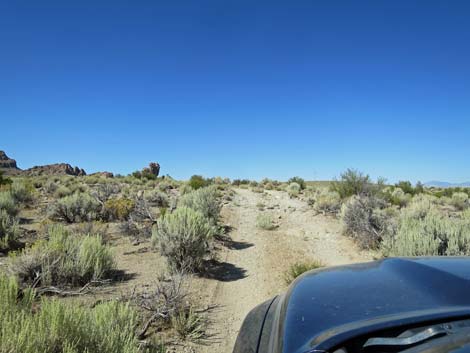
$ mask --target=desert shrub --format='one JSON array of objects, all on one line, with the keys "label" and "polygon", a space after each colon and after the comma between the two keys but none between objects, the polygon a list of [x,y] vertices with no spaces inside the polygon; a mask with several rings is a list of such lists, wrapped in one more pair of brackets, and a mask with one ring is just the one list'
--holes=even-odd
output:
[{"label": "desert shrub", "polygon": [[189,207],[182,206],[177,208],[173,213],[167,214],[162,218],[158,219],[157,223],[152,232],[152,242],[162,255],[166,257],[171,271],[196,271],[202,269],[203,260],[209,249],[209,243],[212,239],[214,235],[214,228],[203,214]]},{"label": "desert shrub", "polygon": [[184,339],[196,342],[200,340],[205,337],[205,323],[203,319],[199,313],[192,308],[194,307],[190,307],[186,310],[181,310],[171,317],[171,324],[174,329],[179,336]]},{"label": "desert shrub", "polygon": [[12,182],[13,181],[9,178],[4,176],[4,175],[3,171],[0,171],[0,186],[5,185],[10,185]]},{"label": "desert shrub", "polygon": [[10,192],[15,201],[20,203],[24,203],[29,202],[33,200],[33,196],[34,188],[32,184],[24,180],[16,179],[15,179],[11,185],[10,188]]},{"label": "desert shrub", "polygon": [[342,199],[355,195],[368,194],[372,182],[369,176],[362,173],[362,172],[352,169],[348,169],[340,175],[340,179],[333,181],[330,185],[331,190],[338,193]]},{"label": "desert shrub", "polygon": [[145,197],[147,201],[148,202],[152,205],[158,207],[168,207],[169,205],[169,200],[167,195],[163,192],[156,190],[151,190],[145,194]]},{"label": "desert shrub", "polygon": [[9,248],[12,242],[14,242],[18,237],[19,233],[18,222],[15,217],[11,216],[6,210],[0,208],[0,250],[5,250]]},{"label": "desert shrub", "polygon": [[187,183],[183,183],[180,187],[179,189],[180,195],[184,195],[193,191],[194,189]]},{"label": "desert shrub", "polygon": [[295,182],[293,182],[289,184],[286,189],[287,192],[290,197],[297,197],[299,194],[301,190],[301,186],[297,183]]},{"label": "desert shrub", "polygon": [[173,188],[173,184],[169,181],[163,180],[158,183],[158,189],[163,192],[167,192],[169,190]]},{"label": "desert shrub", "polygon": [[261,229],[266,230],[273,230],[277,227],[271,214],[267,213],[261,213],[257,216],[256,221],[256,226]]},{"label": "desert shrub", "polygon": [[265,184],[264,183],[264,188],[267,190],[273,190],[275,188],[273,183],[269,182]]},{"label": "desert shrub", "polygon": [[252,192],[259,193],[264,193],[264,187],[261,185],[254,187],[251,188]]},{"label": "desert shrub", "polygon": [[394,187],[401,189],[404,193],[414,195],[415,190],[410,181],[400,181],[394,185],[396,186]]},{"label": "desert shrub", "polygon": [[288,184],[295,183],[296,183],[300,186],[300,190],[304,190],[306,188],[306,184],[304,179],[300,177],[296,176],[294,177],[293,177],[288,180]]},{"label": "desert shrub", "polygon": [[74,192],[71,189],[64,185],[61,185],[57,187],[54,192],[54,197],[57,198],[62,198],[70,195]]},{"label": "desert shrub", "polygon": [[135,331],[138,321],[138,315],[127,305],[114,301],[110,301],[96,305],[93,309],[70,303],[65,303],[55,299],[43,298],[37,304],[34,299],[36,292],[30,289],[21,290],[15,279],[0,275],[0,351],[14,353],[48,353],[52,352],[65,353],[97,352],[104,353],[139,353],[138,341]]},{"label": "desert shrub", "polygon": [[311,262],[298,262],[290,266],[289,268],[284,275],[284,279],[286,284],[288,285],[292,283],[295,279],[304,273],[314,269],[320,268],[325,266],[319,261],[313,261]]},{"label": "desert shrub", "polygon": [[353,237],[363,249],[377,249],[383,237],[389,229],[388,220],[386,216],[381,210],[384,206],[383,201],[374,197],[362,196],[352,196],[343,206],[341,210],[341,218],[346,235]]},{"label": "desert shrub", "polygon": [[15,216],[18,212],[18,207],[17,203],[9,191],[0,191],[0,210],[4,210],[11,216]]},{"label": "desert shrub", "polygon": [[179,201],[179,205],[184,207],[188,207],[195,210],[199,212],[204,216],[208,218],[212,224],[216,224],[218,220],[221,208],[220,202],[219,202],[217,189],[213,185],[208,187],[204,187],[184,195],[183,195]]},{"label": "desert shrub", "polygon": [[396,188],[400,188],[405,194],[414,195],[416,195],[424,192],[424,185],[420,182],[418,181],[414,187],[410,181],[400,181],[394,185]]},{"label": "desert shrub", "polygon": [[156,285],[135,294],[132,301],[139,307],[144,308],[149,312],[150,317],[155,318],[155,326],[160,329],[173,328],[179,336],[185,339],[196,341],[204,336],[205,326],[205,322],[199,313],[195,312],[188,293],[188,286],[186,282],[186,277],[181,273],[175,273],[168,278],[159,280]]},{"label": "desert shrub", "polygon": [[396,205],[402,207],[406,206],[411,200],[412,196],[411,194],[407,193],[403,190],[401,188],[397,187],[388,195],[390,195],[389,199],[391,203],[391,204]]},{"label": "desert shrub", "polygon": [[313,205],[315,209],[319,212],[327,212],[336,213],[341,207],[341,197],[337,192],[333,191],[323,188],[321,188],[315,192],[313,199]]},{"label": "desert shrub", "polygon": [[195,190],[209,185],[209,183],[205,178],[200,175],[193,175],[188,182],[189,185]]},{"label": "desert shrub", "polygon": [[121,191],[121,187],[118,183],[112,182],[103,182],[97,185],[96,185],[94,190],[93,191],[93,196],[95,197],[103,203],[104,203],[112,197],[114,197],[120,193]]},{"label": "desert shrub", "polygon": [[135,207],[135,203],[133,200],[125,198],[120,198],[118,199],[108,199],[104,204],[103,211],[103,215],[105,219],[112,220],[128,220],[129,216]]},{"label": "desert shrub", "polygon": [[470,255],[470,219],[465,212],[456,218],[450,218],[439,212],[435,206],[431,206],[423,216],[416,217],[417,213],[413,211],[402,210],[396,232],[385,239],[382,245],[382,249],[385,255],[390,256],[427,256],[442,255],[455,256]]},{"label": "desert shrub", "polygon": [[80,236],[70,233],[62,226],[56,225],[48,228],[48,240],[42,240],[37,242],[32,246],[13,256],[11,270],[23,283],[32,283],[39,277],[41,285],[70,286],[83,285],[93,280],[98,281],[109,277],[114,269],[115,265],[110,248],[102,243],[101,235],[93,235]]},{"label": "desert shrub", "polygon": [[457,192],[453,194],[451,199],[451,203],[455,208],[459,210],[463,210],[470,206],[469,200],[469,196],[466,193],[462,192]]},{"label": "desert shrub", "polygon": [[435,210],[435,205],[438,201],[438,199],[432,196],[421,194],[414,197],[413,198],[407,207],[402,210],[403,214],[411,218],[418,219],[422,219],[432,211]]},{"label": "desert shrub", "polygon": [[100,203],[92,196],[86,193],[77,193],[72,195],[64,197],[56,201],[51,207],[49,211],[50,217],[55,220],[64,221],[69,223],[89,221],[97,219],[101,208]]},{"label": "desert shrub", "polygon": [[52,180],[48,180],[44,183],[43,187],[44,191],[49,194],[54,194],[58,187],[58,185]]}]

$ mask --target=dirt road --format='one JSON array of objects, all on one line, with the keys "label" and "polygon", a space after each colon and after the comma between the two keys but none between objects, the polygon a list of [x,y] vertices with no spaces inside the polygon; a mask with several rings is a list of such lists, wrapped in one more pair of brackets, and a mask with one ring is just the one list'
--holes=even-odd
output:
[{"label": "dirt road", "polygon": [[[250,309],[285,289],[284,274],[291,264],[300,261],[319,260],[326,265],[330,266],[371,260],[371,255],[360,251],[351,241],[340,234],[340,224],[336,219],[316,214],[304,201],[297,199],[290,199],[285,192],[272,191],[262,194],[243,189],[236,189],[236,195],[231,203],[225,207],[223,211],[225,222],[232,227],[230,234],[232,240],[222,252],[219,260],[220,266],[215,280],[205,280],[199,295],[202,302],[209,306],[216,305],[217,307],[211,316],[211,322],[209,333],[212,336],[207,345],[197,350],[206,353],[231,353],[240,325]],[[280,225],[276,230],[268,231],[256,229],[256,217],[261,212],[267,212],[272,214]]]}]

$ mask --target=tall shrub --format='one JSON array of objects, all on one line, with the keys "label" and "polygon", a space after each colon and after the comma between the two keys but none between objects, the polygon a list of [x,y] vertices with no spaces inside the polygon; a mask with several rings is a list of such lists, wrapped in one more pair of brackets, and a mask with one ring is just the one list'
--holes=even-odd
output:
[{"label": "tall shrub", "polygon": [[171,271],[193,271],[202,269],[203,260],[209,249],[209,244],[213,237],[214,233],[214,229],[203,214],[191,208],[182,206],[177,208],[174,212],[166,215],[158,220],[152,232],[152,241],[154,245],[167,260]]},{"label": "tall shrub", "polygon": [[181,197],[178,204],[183,207],[187,207],[199,212],[205,217],[213,224],[216,224],[218,220],[221,208],[221,206],[218,198],[218,194],[216,186],[208,186],[210,187],[205,187],[186,194]]}]

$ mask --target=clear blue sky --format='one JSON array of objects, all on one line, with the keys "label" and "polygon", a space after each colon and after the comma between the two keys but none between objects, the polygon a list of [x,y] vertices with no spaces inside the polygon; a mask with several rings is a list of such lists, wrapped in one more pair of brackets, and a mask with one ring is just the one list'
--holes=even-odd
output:
[{"label": "clear blue sky", "polygon": [[150,161],[160,161],[163,173],[182,179],[194,174],[257,178],[267,177],[285,179],[296,174],[308,179],[330,179],[348,167],[359,168],[375,177],[383,176],[389,179],[468,181],[470,177],[470,1],[242,1],[47,1],[0,1],[0,146],[24,168],[39,164],[66,162],[83,167],[89,172],[100,170],[127,173],[142,167]]}]

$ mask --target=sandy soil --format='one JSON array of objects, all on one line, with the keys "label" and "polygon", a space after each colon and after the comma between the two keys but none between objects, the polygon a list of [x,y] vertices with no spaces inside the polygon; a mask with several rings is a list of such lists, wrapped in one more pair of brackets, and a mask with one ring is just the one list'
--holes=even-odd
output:
[{"label": "sandy soil", "polygon": [[[372,260],[372,254],[361,252],[353,242],[340,234],[341,230],[338,220],[325,215],[318,215],[302,200],[289,198],[285,192],[272,191],[262,194],[243,189],[236,189],[236,195],[230,204],[224,207],[223,213],[226,223],[232,227],[230,234],[231,241],[221,253],[219,275],[214,279],[208,279],[195,284],[199,293],[199,300],[208,306],[217,306],[211,315],[211,323],[209,331],[211,338],[204,347],[199,347],[198,352],[227,353],[231,352],[239,329],[245,316],[252,308],[286,289],[284,274],[288,267],[298,261],[319,260],[326,265],[330,266]],[[275,217],[279,225],[278,229],[271,231],[256,229],[256,217],[261,212],[269,212]],[[260,210],[262,204],[265,206]]]}]

